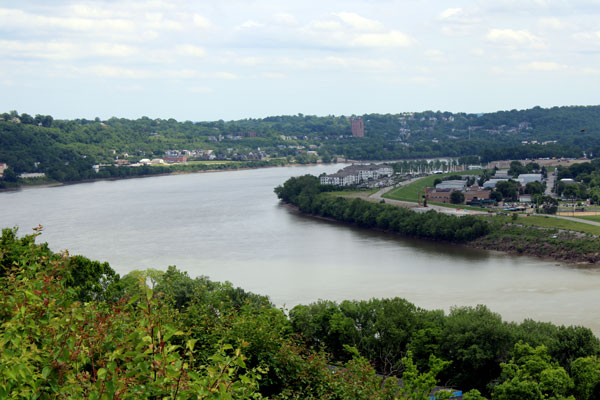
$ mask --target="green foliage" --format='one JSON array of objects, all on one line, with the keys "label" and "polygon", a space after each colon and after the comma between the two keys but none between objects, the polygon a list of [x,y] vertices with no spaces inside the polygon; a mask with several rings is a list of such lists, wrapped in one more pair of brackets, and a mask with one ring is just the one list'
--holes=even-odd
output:
[{"label": "green foliage", "polygon": [[463,204],[465,200],[465,197],[463,193],[459,191],[453,191],[450,196],[450,200],[452,204]]},{"label": "green foliage", "polygon": [[575,387],[574,393],[576,398],[580,400],[596,399],[600,398],[600,362],[597,357],[582,357],[574,360],[571,366],[571,375],[573,379]]},{"label": "green foliage", "polygon": [[472,216],[457,217],[432,211],[425,213],[417,213],[408,209],[396,207],[384,204],[368,202],[358,198],[350,199],[322,195],[323,192],[331,189],[326,186],[321,186],[315,176],[306,175],[299,178],[291,178],[281,186],[277,187],[275,191],[279,198],[286,202],[297,205],[301,212],[315,214],[348,223],[353,223],[365,228],[375,228],[400,233],[408,236],[461,242],[475,239],[488,233],[489,229],[488,223]]},{"label": "green foliage", "polygon": [[505,201],[509,200],[510,201],[516,201],[518,197],[519,190],[520,184],[515,181],[509,180],[507,181],[499,181],[496,185],[495,190],[500,193]]},{"label": "green foliage", "polygon": [[235,349],[229,345],[223,345],[201,365],[197,363],[194,348],[195,341],[179,330],[170,310],[155,297],[152,289],[146,288],[143,297],[123,298],[111,304],[96,300],[86,304],[71,300],[75,297],[74,288],[68,288],[66,276],[72,276],[70,269],[82,261],[71,263],[67,255],[48,257],[34,248],[31,254],[23,253],[22,263],[7,270],[0,280],[0,346],[3,350],[0,354],[0,398],[53,398],[65,396],[83,398],[210,398],[257,398],[259,371],[247,369],[240,349]]},{"label": "green foliage", "polygon": [[[424,159],[434,157],[456,157],[461,165],[477,164],[491,160],[581,156],[582,152],[597,154],[600,149],[598,106],[502,111],[483,115],[428,111],[411,114],[363,114],[367,136],[363,138],[352,138],[348,119],[344,116],[327,116],[291,115],[233,121],[179,122],[173,119],[153,119],[144,117],[134,120],[113,117],[104,121],[97,119],[56,120],[48,115],[19,115],[16,111],[0,114],[0,162],[5,162],[16,172],[44,172],[56,181],[76,181],[86,179],[146,175],[162,170],[154,167],[140,168],[105,167],[97,175],[90,166],[99,163],[114,163],[115,157],[135,159],[161,157],[167,149],[210,149],[219,160],[227,159],[244,161],[236,167],[274,165],[264,160],[249,161],[250,152],[257,153],[259,148],[273,158],[294,159],[300,163],[316,162],[316,156],[307,156],[305,148],[316,148],[324,163],[342,156],[352,159],[373,160],[413,159],[427,163]],[[526,134],[528,140],[559,140],[554,144],[521,145],[521,141]],[[211,167],[202,165],[176,166],[175,171],[205,170]],[[535,170],[535,165],[518,166],[519,172]],[[237,168],[233,166],[219,165],[212,168]],[[449,165],[440,165],[435,170],[448,169]],[[585,126],[585,132],[579,132],[576,126]],[[527,123],[525,129],[518,126],[523,122]]]},{"label": "green foliage", "polygon": [[[417,367],[413,361],[411,352],[408,352],[407,356],[402,359],[402,363],[404,367],[404,371],[402,375],[402,394],[404,399],[409,400],[427,400],[431,399],[431,394],[432,388],[436,386],[437,381],[436,376],[448,366],[451,362],[442,360],[432,355],[429,357],[429,371],[422,374],[419,373]],[[435,399],[446,399],[450,397],[450,393],[441,391],[436,394]]]},{"label": "green foliage", "polygon": [[[451,309],[450,314],[419,309],[404,299],[372,299],[368,301],[320,302],[291,309],[288,317],[270,304],[267,298],[203,277],[192,278],[178,269],[135,271],[120,279],[108,265],[79,256],[52,253],[46,246],[34,243],[39,232],[19,238],[16,229],[5,229],[0,240],[0,349],[0,398],[154,398],[248,399],[266,397],[277,399],[428,399],[438,381],[468,391],[463,398],[481,400],[490,390],[497,399],[520,398],[597,399],[600,388],[600,342],[587,328],[563,327],[530,321],[509,324],[483,306]],[[448,398],[450,391],[437,391],[434,398]],[[376,374],[403,377],[384,379]]]},{"label": "green foliage", "polygon": [[493,400],[510,400],[518,398],[529,399],[566,399],[575,399],[567,394],[573,389],[573,383],[567,372],[556,363],[552,362],[545,346],[532,347],[521,342],[515,344],[513,356],[509,362],[501,364],[502,372],[499,384],[494,387]]}]

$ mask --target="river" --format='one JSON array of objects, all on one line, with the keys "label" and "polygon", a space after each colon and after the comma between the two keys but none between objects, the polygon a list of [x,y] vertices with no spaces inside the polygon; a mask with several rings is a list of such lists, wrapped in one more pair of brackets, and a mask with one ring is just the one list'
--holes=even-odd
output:
[{"label": "river", "polygon": [[152,177],[114,181],[102,181],[57,187],[24,189],[19,191],[0,193],[0,227],[19,226],[21,234],[29,233],[38,223],[45,227],[40,241],[47,241],[53,250],[68,249],[70,253],[108,262],[121,275],[135,269],[155,268],[163,269],[172,264],[194,276],[205,275],[214,280],[227,281],[259,294],[268,295],[275,304],[288,308],[322,299],[336,300],[403,297],[423,308],[448,310],[453,306],[484,304],[508,320],[521,321],[526,318],[569,325],[574,324],[587,326],[600,336],[600,321],[597,305],[600,301],[600,268],[586,268],[525,256],[518,256],[426,241],[408,239],[317,220],[297,214],[278,202],[272,190],[291,176],[337,172],[343,165],[289,167]]}]

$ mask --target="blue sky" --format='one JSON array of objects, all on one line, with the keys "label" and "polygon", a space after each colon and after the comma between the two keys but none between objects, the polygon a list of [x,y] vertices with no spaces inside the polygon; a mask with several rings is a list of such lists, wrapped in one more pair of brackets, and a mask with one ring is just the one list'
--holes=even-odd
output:
[{"label": "blue sky", "polygon": [[191,121],[251,118],[285,114],[341,115],[431,110],[481,112],[540,106],[600,104],[600,0],[510,0],[476,1],[430,0],[300,0],[226,0],[197,2],[178,0],[136,1],[0,1],[0,110],[52,115],[58,118],[160,117]]}]

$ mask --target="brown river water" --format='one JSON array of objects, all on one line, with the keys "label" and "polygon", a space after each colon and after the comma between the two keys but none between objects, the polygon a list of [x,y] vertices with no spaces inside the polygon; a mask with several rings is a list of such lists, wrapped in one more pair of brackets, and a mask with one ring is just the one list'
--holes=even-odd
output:
[{"label": "brown river water", "polygon": [[351,227],[299,215],[279,203],[272,189],[290,177],[310,173],[315,175],[336,172],[342,165],[290,167],[153,177],[115,181],[102,181],[57,187],[29,189],[0,193],[0,227],[19,226],[21,234],[30,233],[32,227],[43,224],[44,232],[41,238],[55,250],[68,249],[71,254],[81,254],[93,259],[109,262],[118,273],[125,274],[134,269],[154,268],[162,269],[172,264],[194,276],[205,275],[214,280],[227,281],[259,294],[268,295],[276,305],[288,308],[322,299],[336,300],[403,297],[423,308],[448,310],[453,306],[484,304],[508,320],[521,321],[526,318],[569,325],[574,324],[587,326],[600,336],[600,268],[581,267],[532,257],[512,255],[401,237]]}]

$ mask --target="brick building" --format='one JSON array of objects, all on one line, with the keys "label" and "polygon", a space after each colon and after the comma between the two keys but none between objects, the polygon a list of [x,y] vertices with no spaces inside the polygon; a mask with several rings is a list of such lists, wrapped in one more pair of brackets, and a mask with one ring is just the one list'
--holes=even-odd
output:
[{"label": "brick building", "polygon": [[351,125],[352,135],[355,137],[364,137],[364,123],[362,117],[358,117],[360,118],[352,118],[351,121]]}]

